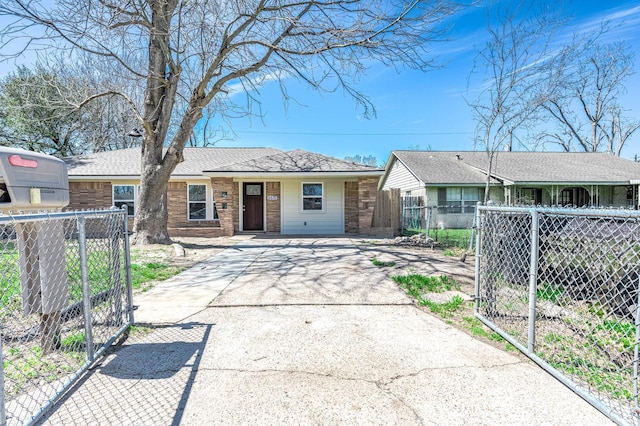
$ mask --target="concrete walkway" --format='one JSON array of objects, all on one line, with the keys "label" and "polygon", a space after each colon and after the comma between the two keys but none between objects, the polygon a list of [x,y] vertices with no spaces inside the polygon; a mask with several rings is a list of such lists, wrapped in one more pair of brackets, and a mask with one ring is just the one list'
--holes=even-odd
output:
[{"label": "concrete walkway", "polygon": [[524,424],[539,425],[612,424],[608,419],[531,362],[484,344],[413,306],[412,301],[379,271],[347,238],[317,239],[247,239],[176,277],[135,298],[137,323],[152,324],[154,331],[119,348],[101,360],[45,422],[51,424],[208,425],[212,424],[273,425],[332,425],[336,424],[423,425],[503,425]]}]

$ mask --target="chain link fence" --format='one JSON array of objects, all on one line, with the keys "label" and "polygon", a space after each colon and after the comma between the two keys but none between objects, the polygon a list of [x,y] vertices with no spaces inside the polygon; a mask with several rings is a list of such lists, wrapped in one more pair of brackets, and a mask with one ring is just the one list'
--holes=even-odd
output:
[{"label": "chain link fence", "polygon": [[402,203],[402,234],[408,234],[423,233],[440,245],[446,247],[457,247],[463,249],[470,249],[474,241],[473,227],[475,216],[476,205],[458,206],[424,206],[424,197],[404,197]]},{"label": "chain link fence", "polygon": [[640,424],[638,400],[638,344],[640,337],[640,212],[632,211],[499,207],[479,206],[477,219],[479,226],[476,251],[476,316],[618,424]]},{"label": "chain link fence", "polygon": [[125,212],[120,210],[105,211],[26,214],[17,216],[0,216],[0,344],[1,351],[0,382],[4,392],[0,396],[0,425],[33,424],[80,376],[133,321],[127,222]]}]

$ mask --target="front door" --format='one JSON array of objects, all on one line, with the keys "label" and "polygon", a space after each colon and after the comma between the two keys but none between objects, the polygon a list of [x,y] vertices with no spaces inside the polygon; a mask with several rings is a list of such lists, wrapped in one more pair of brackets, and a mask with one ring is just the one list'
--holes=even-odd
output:
[{"label": "front door", "polygon": [[263,221],[264,215],[263,204],[264,206],[263,195],[263,183],[243,183],[243,230],[247,231],[254,230],[260,231],[264,230],[264,225]]}]

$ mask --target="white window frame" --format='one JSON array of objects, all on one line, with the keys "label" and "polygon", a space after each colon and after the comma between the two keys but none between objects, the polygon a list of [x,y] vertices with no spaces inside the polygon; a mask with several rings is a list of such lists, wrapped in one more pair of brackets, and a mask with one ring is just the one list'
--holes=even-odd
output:
[{"label": "white window frame", "polygon": [[[134,217],[137,212],[137,201],[139,189],[139,185],[133,184],[119,184],[121,183],[116,184],[112,183],[112,205],[119,208],[123,204],[127,204],[128,207],[131,206],[134,214],[128,214],[128,217]],[[116,200],[115,194],[116,190],[116,187],[133,187],[133,199],[129,200],[121,200],[123,199]],[[115,204],[120,202],[120,205]]]},{"label": "white window frame", "polygon": [[[187,221],[198,221],[207,220],[209,217],[209,190],[208,186],[204,183],[187,183]],[[196,203],[200,204],[204,204],[205,212],[204,218],[191,218],[191,205]],[[190,197],[191,193],[190,189],[194,186],[203,186],[204,190],[205,200],[191,200]]]},{"label": "white window frame", "polygon": [[[325,212],[326,204],[325,191],[325,187],[324,182],[301,182],[301,201],[300,208],[301,212],[306,213],[321,213]],[[305,199],[309,199],[312,198],[321,198],[321,209],[305,209],[305,202],[304,204]],[[321,196],[315,195],[304,195],[304,189],[305,185],[320,185],[321,189]]]}]

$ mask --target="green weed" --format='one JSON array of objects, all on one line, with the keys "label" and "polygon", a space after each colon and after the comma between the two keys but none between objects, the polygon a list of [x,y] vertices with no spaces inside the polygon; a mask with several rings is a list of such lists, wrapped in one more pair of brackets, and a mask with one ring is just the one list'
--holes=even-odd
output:
[{"label": "green weed", "polygon": [[372,258],[371,261],[375,266],[382,267],[393,267],[395,266],[395,262],[387,262],[381,261],[376,258]]},{"label": "green weed", "polygon": [[419,299],[418,304],[421,306],[427,306],[432,313],[438,314],[444,318],[450,316],[461,308],[465,301],[459,296],[455,295],[450,301],[442,303],[438,303],[422,298]]},{"label": "green weed", "polygon": [[408,294],[416,298],[420,296],[425,292],[431,292],[440,293],[454,289],[459,290],[460,288],[459,284],[454,280],[445,275],[437,276],[429,276],[429,277],[418,274],[412,274],[404,276],[393,276],[392,279],[406,290]]},{"label": "green weed", "polygon": [[140,289],[143,284],[152,281],[163,281],[183,271],[185,268],[170,267],[164,263],[156,262],[149,262],[141,265],[133,264],[131,266],[132,287],[135,289]]},{"label": "green weed", "polygon": [[542,285],[537,288],[536,292],[536,296],[538,299],[550,301],[550,302],[554,303],[560,299],[564,293],[564,288],[560,285],[555,286],[547,283],[542,283]]}]

